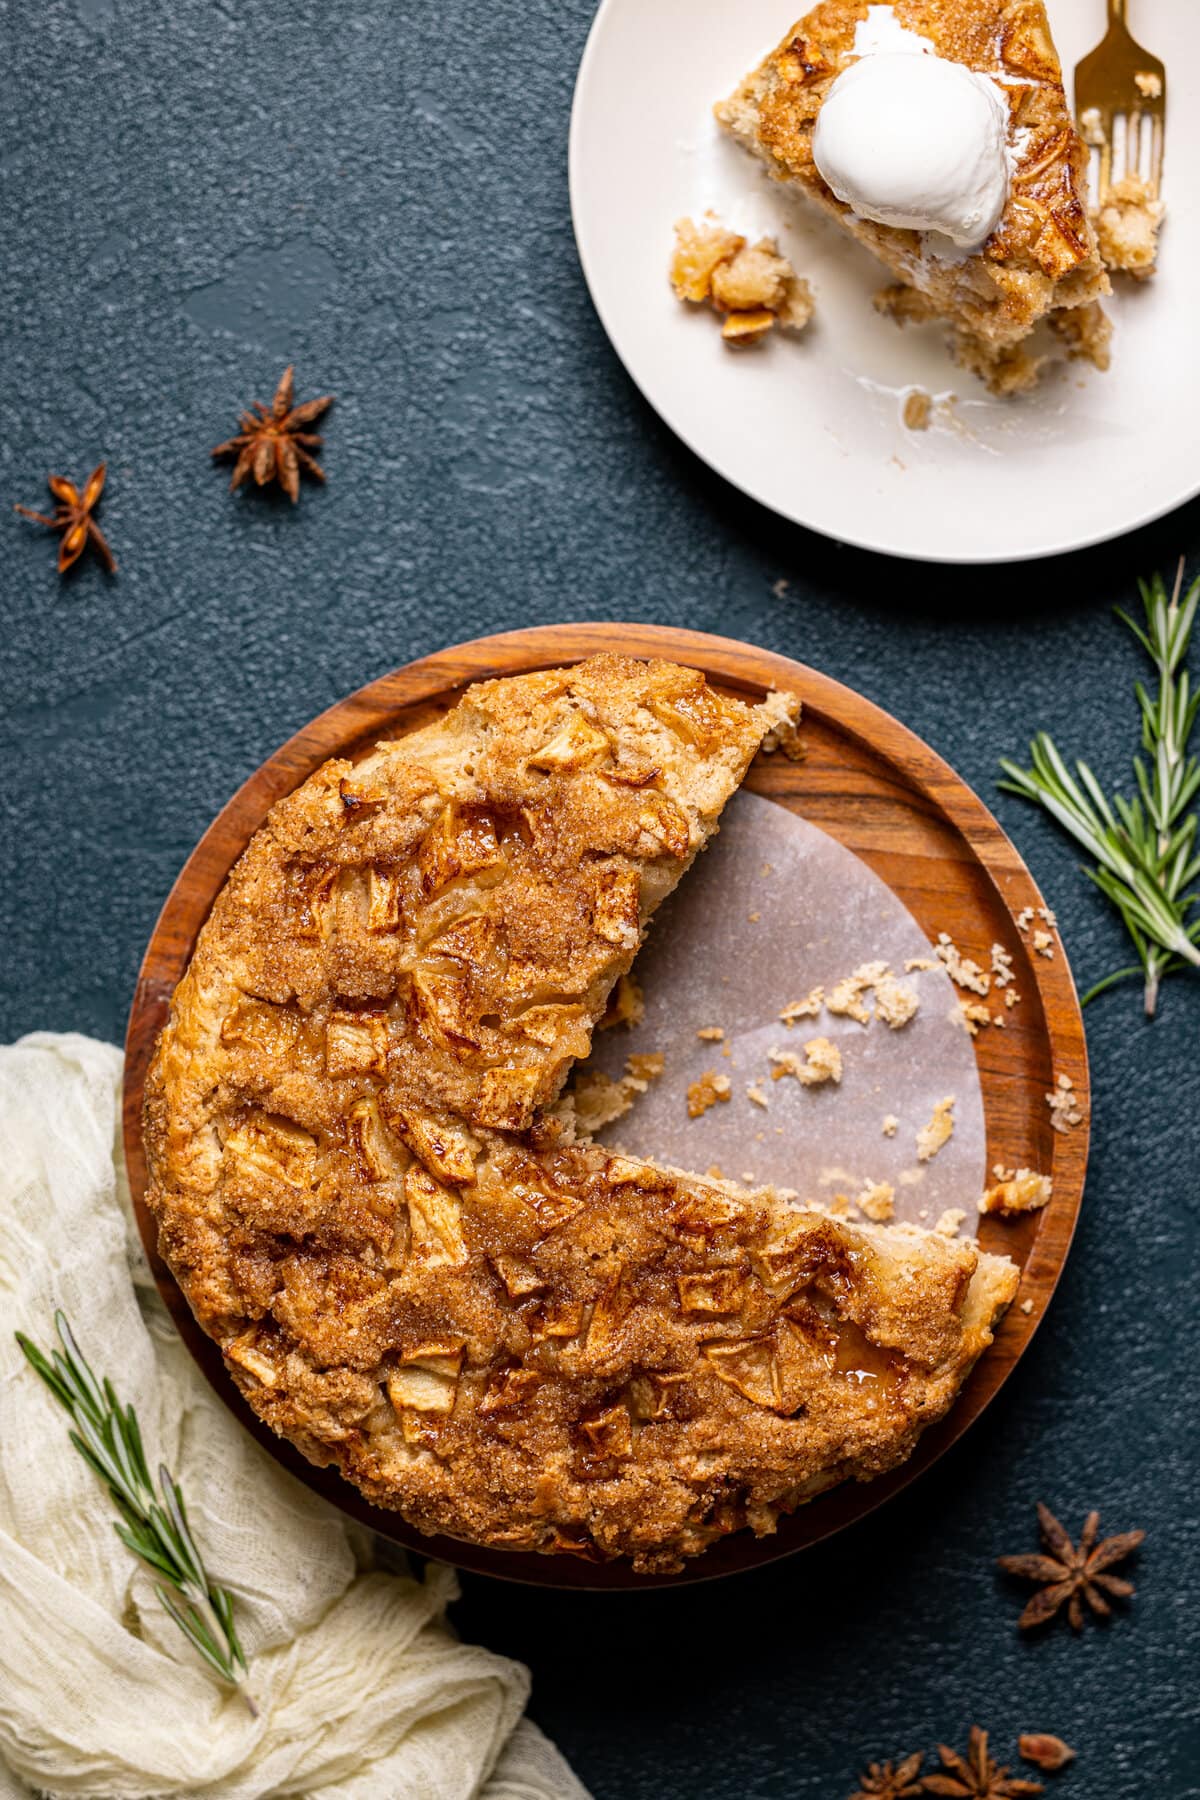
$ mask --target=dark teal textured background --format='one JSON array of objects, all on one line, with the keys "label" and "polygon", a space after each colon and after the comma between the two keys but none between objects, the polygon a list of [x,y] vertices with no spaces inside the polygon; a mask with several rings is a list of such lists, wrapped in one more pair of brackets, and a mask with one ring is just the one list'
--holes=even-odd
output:
[{"label": "dark teal textured background", "polygon": [[[143,944],[184,855],[239,782],[310,715],[391,666],[475,633],[567,618],[637,618],[720,631],[793,655],[853,685],[918,730],[997,808],[1057,911],[1082,986],[1125,959],[1122,936],[1052,828],[991,787],[997,758],[1042,725],[1119,778],[1132,748],[1135,651],[1108,612],[1140,572],[1200,554],[1200,507],[1100,551],[1014,570],[927,570],[849,551],[782,524],[725,488],[671,438],[625,379],[593,314],[573,250],[564,163],[571,87],[592,11],[590,0],[331,4],[326,0],[0,0],[0,503],[44,504],[47,469],[78,476],[109,458],[103,520],[121,567],[115,581],[91,563],[60,585],[46,533],[2,515],[0,1032],[71,1027],[119,1040]],[[1200,982],[1176,982],[1148,1027],[1133,987],[1106,996],[1087,1015],[1095,1082],[1093,1166],[1080,1230],[1061,1289],[1035,1345],[983,1423],[914,1490],[832,1544],[762,1574],[688,1592],[588,1600],[465,1580],[459,1629],[532,1664],[535,1712],[602,1800],[841,1800],[863,1759],[964,1738],[975,1719],[1011,1754],[1019,1729],[1055,1730],[1081,1753],[1054,1791],[1093,1800],[1198,1796],[1195,1226],[1200,1195]],[[1075,1529],[1093,1504],[1110,1530],[1146,1526],[1136,1601],[1109,1629],[1018,1640],[1020,1598],[992,1572],[994,1554],[1032,1548],[1039,1497]],[[324,490],[308,484],[299,506],[228,492],[206,454],[291,358],[303,397],[331,389]]]}]

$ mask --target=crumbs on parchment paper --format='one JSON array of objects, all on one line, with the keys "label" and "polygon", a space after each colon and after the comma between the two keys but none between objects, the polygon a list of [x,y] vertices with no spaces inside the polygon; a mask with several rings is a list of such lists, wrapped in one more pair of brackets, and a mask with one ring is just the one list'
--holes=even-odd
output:
[{"label": "crumbs on parchment paper", "polygon": [[919,1001],[916,991],[909,985],[904,984],[888,973],[875,983],[875,1017],[880,1019],[892,1030],[899,1030],[917,1013]]},{"label": "crumbs on parchment paper", "polygon": [[1082,1122],[1083,1117],[1072,1079],[1065,1074],[1059,1076],[1055,1089],[1046,1094],[1046,1101],[1050,1111],[1052,1127],[1059,1133],[1065,1133]]},{"label": "crumbs on parchment paper", "polygon": [[948,1238],[952,1238],[958,1235],[959,1230],[967,1215],[964,1209],[958,1208],[948,1208],[940,1215],[933,1228],[934,1232]]},{"label": "crumbs on parchment paper", "polygon": [[706,1070],[698,1079],[687,1087],[687,1110],[689,1118],[695,1119],[701,1116],[715,1104],[730,1101],[732,1086],[729,1076]]},{"label": "crumbs on parchment paper", "polygon": [[841,979],[827,995],[825,1002],[828,1011],[839,1016],[847,1016],[864,1025],[869,1023],[871,1015],[864,998],[888,972],[888,965],[881,960],[862,965],[850,975]]},{"label": "crumbs on parchment paper", "polygon": [[899,1120],[896,1115],[890,1113],[884,1116],[882,1123],[882,1134],[886,1137],[891,1138],[895,1136],[899,1126]]},{"label": "crumbs on parchment paper", "polygon": [[765,1111],[769,1108],[769,1097],[759,1083],[749,1083],[746,1088],[747,1098],[755,1105]]},{"label": "crumbs on parchment paper", "polygon": [[805,999],[793,1002],[781,1010],[778,1016],[789,1030],[793,1023],[802,1018],[819,1016],[824,1002],[824,990],[822,986],[815,986]]},{"label": "crumbs on parchment paper", "polygon": [[703,1041],[714,1042],[723,1042],[725,1034],[723,1028],[716,1026],[707,1026],[698,1029],[696,1033],[697,1038]]},{"label": "crumbs on parchment paper", "polygon": [[[893,1030],[899,1030],[914,1017],[919,1008],[919,997],[913,987],[898,980],[885,961],[875,961],[861,965],[851,974],[838,981],[827,994],[822,986],[815,986],[804,999],[795,1001],[781,1009],[778,1017],[789,1029],[798,1019],[818,1016],[823,1005],[832,1015],[848,1017],[865,1026],[875,1017]],[[873,1008],[867,1001],[873,997]]]},{"label": "crumbs on parchment paper", "polygon": [[829,1082],[840,1083],[843,1070],[841,1051],[826,1037],[818,1037],[805,1042],[803,1058],[792,1052],[774,1048],[769,1051],[772,1080],[778,1080],[791,1075],[803,1086],[808,1087],[822,1085]]},{"label": "crumbs on parchment paper", "polygon": [[929,1123],[918,1130],[916,1140],[918,1162],[924,1163],[932,1159],[949,1140],[953,1134],[954,1128],[953,1110],[955,1105],[955,1096],[947,1096],[936,1103]]}]

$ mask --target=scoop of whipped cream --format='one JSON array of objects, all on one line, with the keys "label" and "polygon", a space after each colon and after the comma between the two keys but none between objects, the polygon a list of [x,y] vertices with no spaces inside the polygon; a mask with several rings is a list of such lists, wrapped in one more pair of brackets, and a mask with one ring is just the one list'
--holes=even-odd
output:
[{"label": "scoop of whipped cream", "polygon": [[979,249],[999,224],[1008,202],[1011,174],[1008,146],[1009,111],[1002,93],[992,79],[919,48],[915,54],[906,49],[862,55],[835,79],[818,116],[813,141],[815,165],[836,196],[861,217],[886,225],[936,234],[964,253]]}]

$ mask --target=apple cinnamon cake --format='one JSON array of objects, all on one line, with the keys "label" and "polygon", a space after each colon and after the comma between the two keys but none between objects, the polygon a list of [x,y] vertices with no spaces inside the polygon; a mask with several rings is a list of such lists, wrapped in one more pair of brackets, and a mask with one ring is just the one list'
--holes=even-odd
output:
[{"label": "apple cinnamon cake", "polygon": [[[1042,319],[1064,334],[1069,349],[1107,366],[1109,331],[1098,302],[1110,290],[1087,203],[1087,154],[1066,101],[1062,71],[1041,0],[895,0],[887,7],[861,0],[823,0],[788,30],[781,42],[715,110],[719,123],[766,165],[773,176],[812,203],[876,256],[899,284],[880,299],[898,321],[936,319],[949,328],[956,357],[1001,393],[1033,385],[1042,359],[1030,353],[1026,340]],[[836,195],[815,164],[813,145],[818,118],[835,83],[859,55],[860,35],[878,14],[888,14],[888,46],[897,32],[991,82],[1007,109],[1008,199],[995,230],[969,255],[948,254],[921,232],[863,217]],[[924,121],[912,117],[912,138],[919,141]],[[1088,308],[1086,326],[1072,315]]]},{"label": "apple cinnamon cake", "polygon": [[905,1458],[925,1425],[945,1413],[1017,1286],[1014,1266],[963,1242],[839,1221],[762,1194],[613,1153],[580,1137],[556,1097],[640,943],[652,912],[706,842],[763,738],[786,727],[790,703],[776,695],[756,707],[720,694],[688,668],[601,655],[577,666],[474,685],[447,716],[352,763],[331,761],[274,808],[221,891],[173,1000],[147,1082],[144,1132],[160,1249],[253,1410],[318,1464],[333,1463],[370,1498],[422,1529],[499,1547],[631,1559],[637,1570],[668,1570],[740,1526],[770,1532],[780,1514],[845,1477],[869,1478]]}]

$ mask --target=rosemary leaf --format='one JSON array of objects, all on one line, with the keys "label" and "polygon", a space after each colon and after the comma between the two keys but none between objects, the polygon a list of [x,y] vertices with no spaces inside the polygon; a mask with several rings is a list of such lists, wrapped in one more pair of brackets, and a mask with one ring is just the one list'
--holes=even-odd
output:
[{"label": "rosemary leaf", "polygon": [[154,1492],[134,1407],[122,1405],[110,1380],[98,1382],[80,1349],[63,1312],[57,1311],[54,1320],[62,1348],[48,1357],[22,1333],[14,1334],[28,1362],[71,1417],[70,1442],[108,1490],[122,1517],[113,1528],[124,1545],[158,1574],[180,1598],[176,1602],[163,1585],[155,1588],[164,1608],[202,1659],[223,1681],[236,1688],[252,1713],[258,1711],[241,1681],[248,1667],[234,1624],[232,1595],[209,1579],[188,1522],[183,1494],[167,1468],[159,1467],[160,1498]]},{"label": "rosemary leaf", "polygon": [[1073,775],[1050,735],[1042,731],[1031,742],[1029,768],[1003,758],[1001,787],[1041,806],[1089,853],[1096,866],[1085,871],[1120,913],[1137,952],[1139,968],[1121,970],[1095,984],[1084,997],[1084,1004],[1134,973],[1143,975],[1145,1013],[1154,1016],[1162,979],[1184,967],[1200,968],[1200,915],[1192,916],[1200,901],[1192,886],[1200,876],[1200,856],[1196,850],[1199,821],[1192,808],[1200,792],[1200,760],[1189,748],[1200,713],[1200,688],[1194,692],[1185,664],[1200,603],[1200,578],[1183,595],[1183,561],[1171,596],[1160,575],[1139,583],[1145,624],[1115,609],[1155,666],[1159,684],[1153,694],[1138,680],[1134,689],[1139,712],[1141,753],[1132,757],[1136,796],[1107,795],[1088,763],[1078,760]]}]

